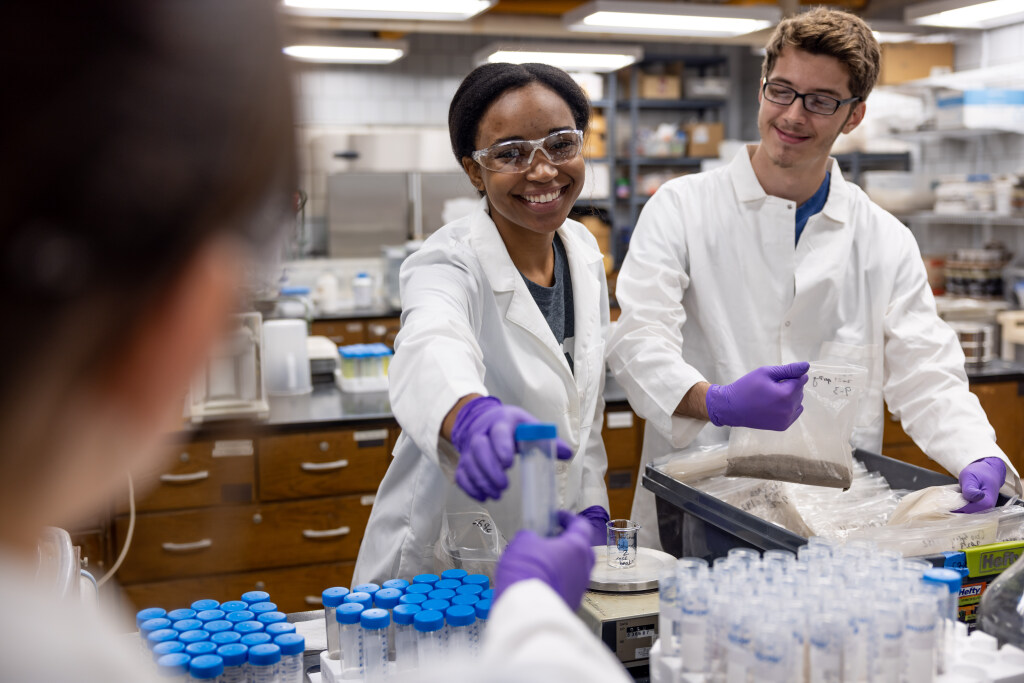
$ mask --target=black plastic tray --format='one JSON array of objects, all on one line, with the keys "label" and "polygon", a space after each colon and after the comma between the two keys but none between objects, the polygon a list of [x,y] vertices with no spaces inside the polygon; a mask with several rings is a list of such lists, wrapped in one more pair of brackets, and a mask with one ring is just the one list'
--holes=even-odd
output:
[{"label": "black plastic tray", "polygon": [[[664,551],[678,557],[702,557],[709,561],[725,555],[732,547],[748,547],[760,550],[781,549],[795,552],[807,539],[759,518],[683,483],[648,465],[643,476],[643,486],[655,494],[659,524],[659,533]],[[956,483],[952,477],[856,448],[853,455],[871,471],[880,473],[894,489],[918,490],[924,487]],[[942,554],[923,558],[938,566],[943,566],[945,558]]]}]

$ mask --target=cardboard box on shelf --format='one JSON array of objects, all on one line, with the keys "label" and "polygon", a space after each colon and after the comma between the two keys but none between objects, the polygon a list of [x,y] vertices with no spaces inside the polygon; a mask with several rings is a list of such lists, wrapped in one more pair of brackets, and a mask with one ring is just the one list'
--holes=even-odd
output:
[{"label": "cardboard box on shelf", "polygon": [[711,122],[709,123],[692,123],[684,126],[689,138],[687,157],[718,157],[718,148],[724,137],[724,125],[720,122]]},{"label": "cardboard box on shelf", "polygon": [[724,99],[728,97],[730,81],[726,78],[718,77],[695,77],[686,79],[685,86],[686,97],[693,99]]},{"label": "cardboard box on shelf", "polygon": [[[638,74],[639,98],[644,99],[682,99],[683,85],[683,63],[679,61],[645,65]],[[628,93],[628,88],[623,92]]]},{"label": "cardboard box on shelf", "polygon": [[607,120],[605,116],[599,113],[593,113],[591,120],[590,125],[584,139],[583,154],[585,158],[605,158],[607,155]]},{"label": "cardboard box on shelf", "polygon": [[915,43],[882,43],[881,48],[881,66],[878,85],[896,85],[918,79],[926,78],[932,75],[934,70],[947,72],[953,70],[954,60],[954,47],[952,43],[919,44]]},{"label": "cardboard box on shelf", "polygon": [[577,83],[591,101],[604,99],[604,76],[595,73],[585,72],[569,72],[569,74]]}]

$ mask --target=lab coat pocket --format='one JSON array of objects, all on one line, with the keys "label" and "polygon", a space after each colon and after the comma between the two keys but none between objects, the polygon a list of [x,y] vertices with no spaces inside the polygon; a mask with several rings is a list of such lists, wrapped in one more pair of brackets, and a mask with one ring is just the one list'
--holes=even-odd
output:
[{"label": "lab coat pocket", "polygon": [[860,402],[854,424],[853,445],[876,451],[880,450],[883,412],[882,375],[882,357],[878,344],[858,345],[835,341],[829,341],[822,344],[818,358],[822,362],[860,365],[868,370],[866,388]]}]

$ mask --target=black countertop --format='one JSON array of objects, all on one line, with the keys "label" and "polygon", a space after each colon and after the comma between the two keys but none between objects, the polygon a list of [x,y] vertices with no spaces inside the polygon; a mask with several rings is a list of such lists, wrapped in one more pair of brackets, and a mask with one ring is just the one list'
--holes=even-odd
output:
[{"label": "black countertop", "polygon": [[[269,398],[270,418],[260,421],[216,421],[187,428],[184,432],[186,438],[214,438],[223,434],[245,434],[254,436],[295,431],[305,431],[357,426],[391,426],[394,421],[387,392],[343,393],[333,383],[315,384],[312,394],[289,397],[273,397]],[[977,384],[1012,381],[1024,382],[1024,364],[997,360],[967,371],[970,383]],[[610,375],[606,378],[605,403],[616,408],[628,405],[625,391]]]}]

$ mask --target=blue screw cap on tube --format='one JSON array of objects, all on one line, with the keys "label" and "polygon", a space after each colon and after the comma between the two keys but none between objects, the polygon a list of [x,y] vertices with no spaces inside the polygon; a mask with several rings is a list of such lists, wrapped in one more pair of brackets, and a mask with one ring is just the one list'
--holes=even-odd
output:
[{"label": "blue screw cap on tube", "polygon": [[182,632],[199,629],[201,629],[204,623],[196,619],[184,619],[173,623],[171,627],[174,631]]},{"label": "blue screw cap on tube", "polygon": [[150,619],[159,618],[165,618],[167,614],[166,610],[159,607],[150,607],[138,611],[136,615],[136,625],[139,626],[144,622]]},{"label": "blue screw cap on tube", "polygon": [[462,581],[463,585],[479,585],[483,590],[487,590],[490,585],[490,580],[488,576],[484,574],[468,574]]},{"label": "blue screw cap on tube", "polygon": [[182,652],[164,655],[157,660],[158,674],[163,677],[180,676],[188,674],[191,657]]},{"label": "blue screw cap on tube", "polygon": [[481,593],[481,598],[484,600],[493,600],[494,590],[489,588],[485,590]]},{"label": "blue screw cap on tube", "polygon": [[160,617],[162,618],[154,618],[144,621],[139,627],[141,633],[143,637],[148,636],[149,633],[157,630],[169,628],[172,626],[172,621],[166,618]]},{"label": "blue screw cap on tube", "polygon": [[428,594],[428,599],[435,600],[433,599],[450,601],[456,594],[453,590],[445,588],[443,589],[437,589]]},{"label": "blue screw cap on tube", "polygon": [[423,610],[415,614],[414,619],[414,626],[417,632],[432,632],[440,630],[444,627],[444,613],[434,610]]},{"label": "blue screw cap on tube", "polygon": [[270,643],[255,646],[249,649],[248,657],[250,666],[264,666],[273,665],[279,662],[281,657],[281,650],[277,645]]},{"label": "blue screw cap on tube", "polygon": [[251,591],[244,593],[240,599],[250,605],[256,603],[268,601],[270,596],[268,592],[256,590],[257,591]]},{"label": "blue screw cap on tube", "polygon": [[489,613],[492,603],[490,599],[478,601],[475,606],[474,606],[477,618],[483,620],[487,620],[489,617]]},{"label": "blue screw cap on tube", "polygon": [[436,583],[441,578],[435,574],[426,573],[414,576],[413,583],[416,584],[427,584],[432,585]]},{"label": "blue screw cap on tube", "polygon": [[252,633],[246,635],[241,638],[240,643],[250,648],[260,645],[270,643],[272,642],[272,637],[264,632]]},{"label": "blue screw cap on tube", "polygon": [[433,584],[421,583],[414,583],[407,588],[405,592],[406,595],[415,594],[423,594],[425,595],[434,590]]},{"label": "blue screw cap on tube", "polygon": [[211,634],[211,641],[221,646],[225,645],[238,643],[242,639],[242,634],[234,631],[226,631],[222,632]]},{"label": "blue screw cap on tube", "polygon": [[189,665],[189,671],[191,678],[201,680],[217,679],[223,672],[223,662],[222,658],[216,655],[208,654],[193,658]]},{"label": "blue screw cap on tube", "polygon": [[255,620],[256,616],[253,612],[246,610],[237,611],[226,614],[225,619],[226,620],[235,624],[247,621]]},{"label": "blue screw cap on tube", "polygon": [[424,602],[421,606],[423,610],[430,610],[444,612],[452,605],[447,600],[437,599],[431,599]]},{"label": "blue screw cap on tube", "polygon": [[458,627],[471,625],[476,621],[475,610],[473,607],[465,605],[455,605],[446,610],[445,614],[447,623],[451,626]]},{"label": "blue screw cap on tube", "polygon": [[399,604],[420,605],[428,599],[426,595],[417,593],[415,594],[407,594],[402,596],[399,601]]},{"label": "blue screw cap on tube", "polygon": [[182,620],[193,619],[196,617],[197,611],[190,608],[181,608],[175,609],[167,613],[167,618],[173,622]]},{"label": "blue screw cap on tube", "polygon": [[258,614],[257,621],[268,625],[287,621],[287,617],[284,613],[277,611],[271,611],[269,612],[265,612]]},{"label": "blue screw cap on tube", "polygon": [[455,580],[461,582],[468,574],[467,570],[456,568],[446,570],[441,573],[441,578]]},{"label": "blue screw cap on tube", "polygon": [[442,579],[434,585],[435,590],[444,589],[453,590],[453,591],[462,586],[461,581],[453,579]]},{"label": "blue screw cap on tube", "polygon": [[344,598],[350,593],[349,589],[344,587],[332,587],[322,591],[322,604],[326,607],[336,607],[342,603]]},{"label": "blue screw cap on tube", "polygon": [[354,603],[361,604],[366,609],[372,608],[372,597],[370,594],[363,592],[353,592],[344,597],[344,603]]},{"label": "blue screw cap on tube", "polygon": [[191,603],[191,608],[199,612],[201,611],[218,609],[220,607],[220,603],[216,600],[210,599],[201,599]]},{"label": "blue screw cap on tube", "polygon": [[277,611],[277,606],[274,602],[264,601],[262,602],[250,604],[249,609],[252,612],[257,615],[267,612]]},{"label": "blue screw cap on tube", "polygon": [[305,647],[305,640],[304,636],[294,633],[280,635],[274,639],[274,643],[280,648],[282,655],[290,655],[303,654]]},{"label": "blue screw cap on tube", "polygon": [[557,427],[553,424],[537,423],[535,424],[521,424],[516,427],[515,436],[515,441],[531,441],[557,438]]},{"label": "blue screw cap on tube", "polygon": [[419,605],[411,604],[400,604],[393,609],[392,616],[395,624],[404,625],[409,625],[413,624],[414,618],[422,609]]},{"label": "blue screw cap on tube", "polygon": [[946,587],[949,592],[959,594],[962,582],[962,578],[959,572],[951,569],[943,568],[933,568],[925,571],[921,580],[940,584]]},{"label": "blue screw cap on tube", "polygon": [[273,638],[288,633],[296,633],[296,628],[293,624],[286,622],[278,622],[267,625],[264,632]]},{"label": "blue screw cap on tube", "polygon": [[337,608],[336,615],[336,619],[339,624],[359,624],[361,612],[366,608],[362,603],[354,602],[343,604]]},{"label": "blue screw cap on tube", "polygon": [[374,608],[363,611],[360,616],[360,624],[365,629],[375,630],[387,628],[390,622],[389,614],[387,610],[378,608]]},{"label": "blue screw cap on tube", "polygon": [[485,590],[480,584],[465,584],[456,589],[456,593],[459,595],[479,595]]},{"label": "blue screw cap on tube", "polygon": [[203,625],[203,630],[205,630],[212,634],[233,630],[234,625],[232,622],[225,620],[217,620],[208,622]]},{"label": "blue screw cap on tube", "polygon": [[230,601],[221,604],[220,609],[227,613],[245,610],[248,608],[248,603],[240,600]]},{"label": "blue screw cap on tube", "polygon": [[247,663],[248,653],[248,647],[239,643],[235,643],[220,646],[217,651],[217,655],[221,657],[225,667],[238,666]]},{"label": "blue screw cap on tube", "polygon": [[159,643],[178,639],[179,632],[172,629],[162,629],[151,632],[147,637],[147,646],[150,650]]},{"label": "blue screw cap on tube", "polygon": [[397,589],[404,592],[406,588],[410,585],[409,581],[402,579],[391,579],[386,581],[382,584],[382,588],[390,588]]},{"label": "blue screw cap on tube", "polygon": [[235,631],[241,633],[243,636],[247,634],[261,632],[265,629],[265,625],[258,621],[244,621],[235,625]]},{"label": "blue screw cap on tube", "polygon": [[401,590],[390,588],[383,588],[374,595],[374,606],[384,609],[392,609],[398,604],[402,594]]},{"label": "blue screw cap on tube", "polygon": [[217,609],[202,610],[196,614],[195,618],[204,623],[212,621],[223,620],[226,614],[223,610]]},{"label": "blue screw cap on tube", "polygon": [[210,639],[210,633],[201,629],[195,629],[179,633],[178,639],[187,645],[191,643],[208,640]]},{"label": "blue screw cap on tube", "polygon": [[203,655],[213,654],[217,650],[218,645],[208,640],[189,643],[185,648],[185,653],[193,657],[197,657]]},{"label": "blue screw cap on tube", "polygon": [[152,654],[154,661],[165,655],[184,652],[185,648],[185,644],[177,640],[169,640],[157,644],[153,647]]},{"label": "blue screw cap on tube", "polygon": [[464,594],[462,595],[457,595],[451,600],[452,606],[461,605],[475,605],[480,599],[478,595],[468,594]]},{"label": "blue screw cap on tube", "polygon": [[358,585],[352,587],[352,592],[362,592],[370,594],[371,596],[381,589],[378,584],[370,583],[365,583]]}]

